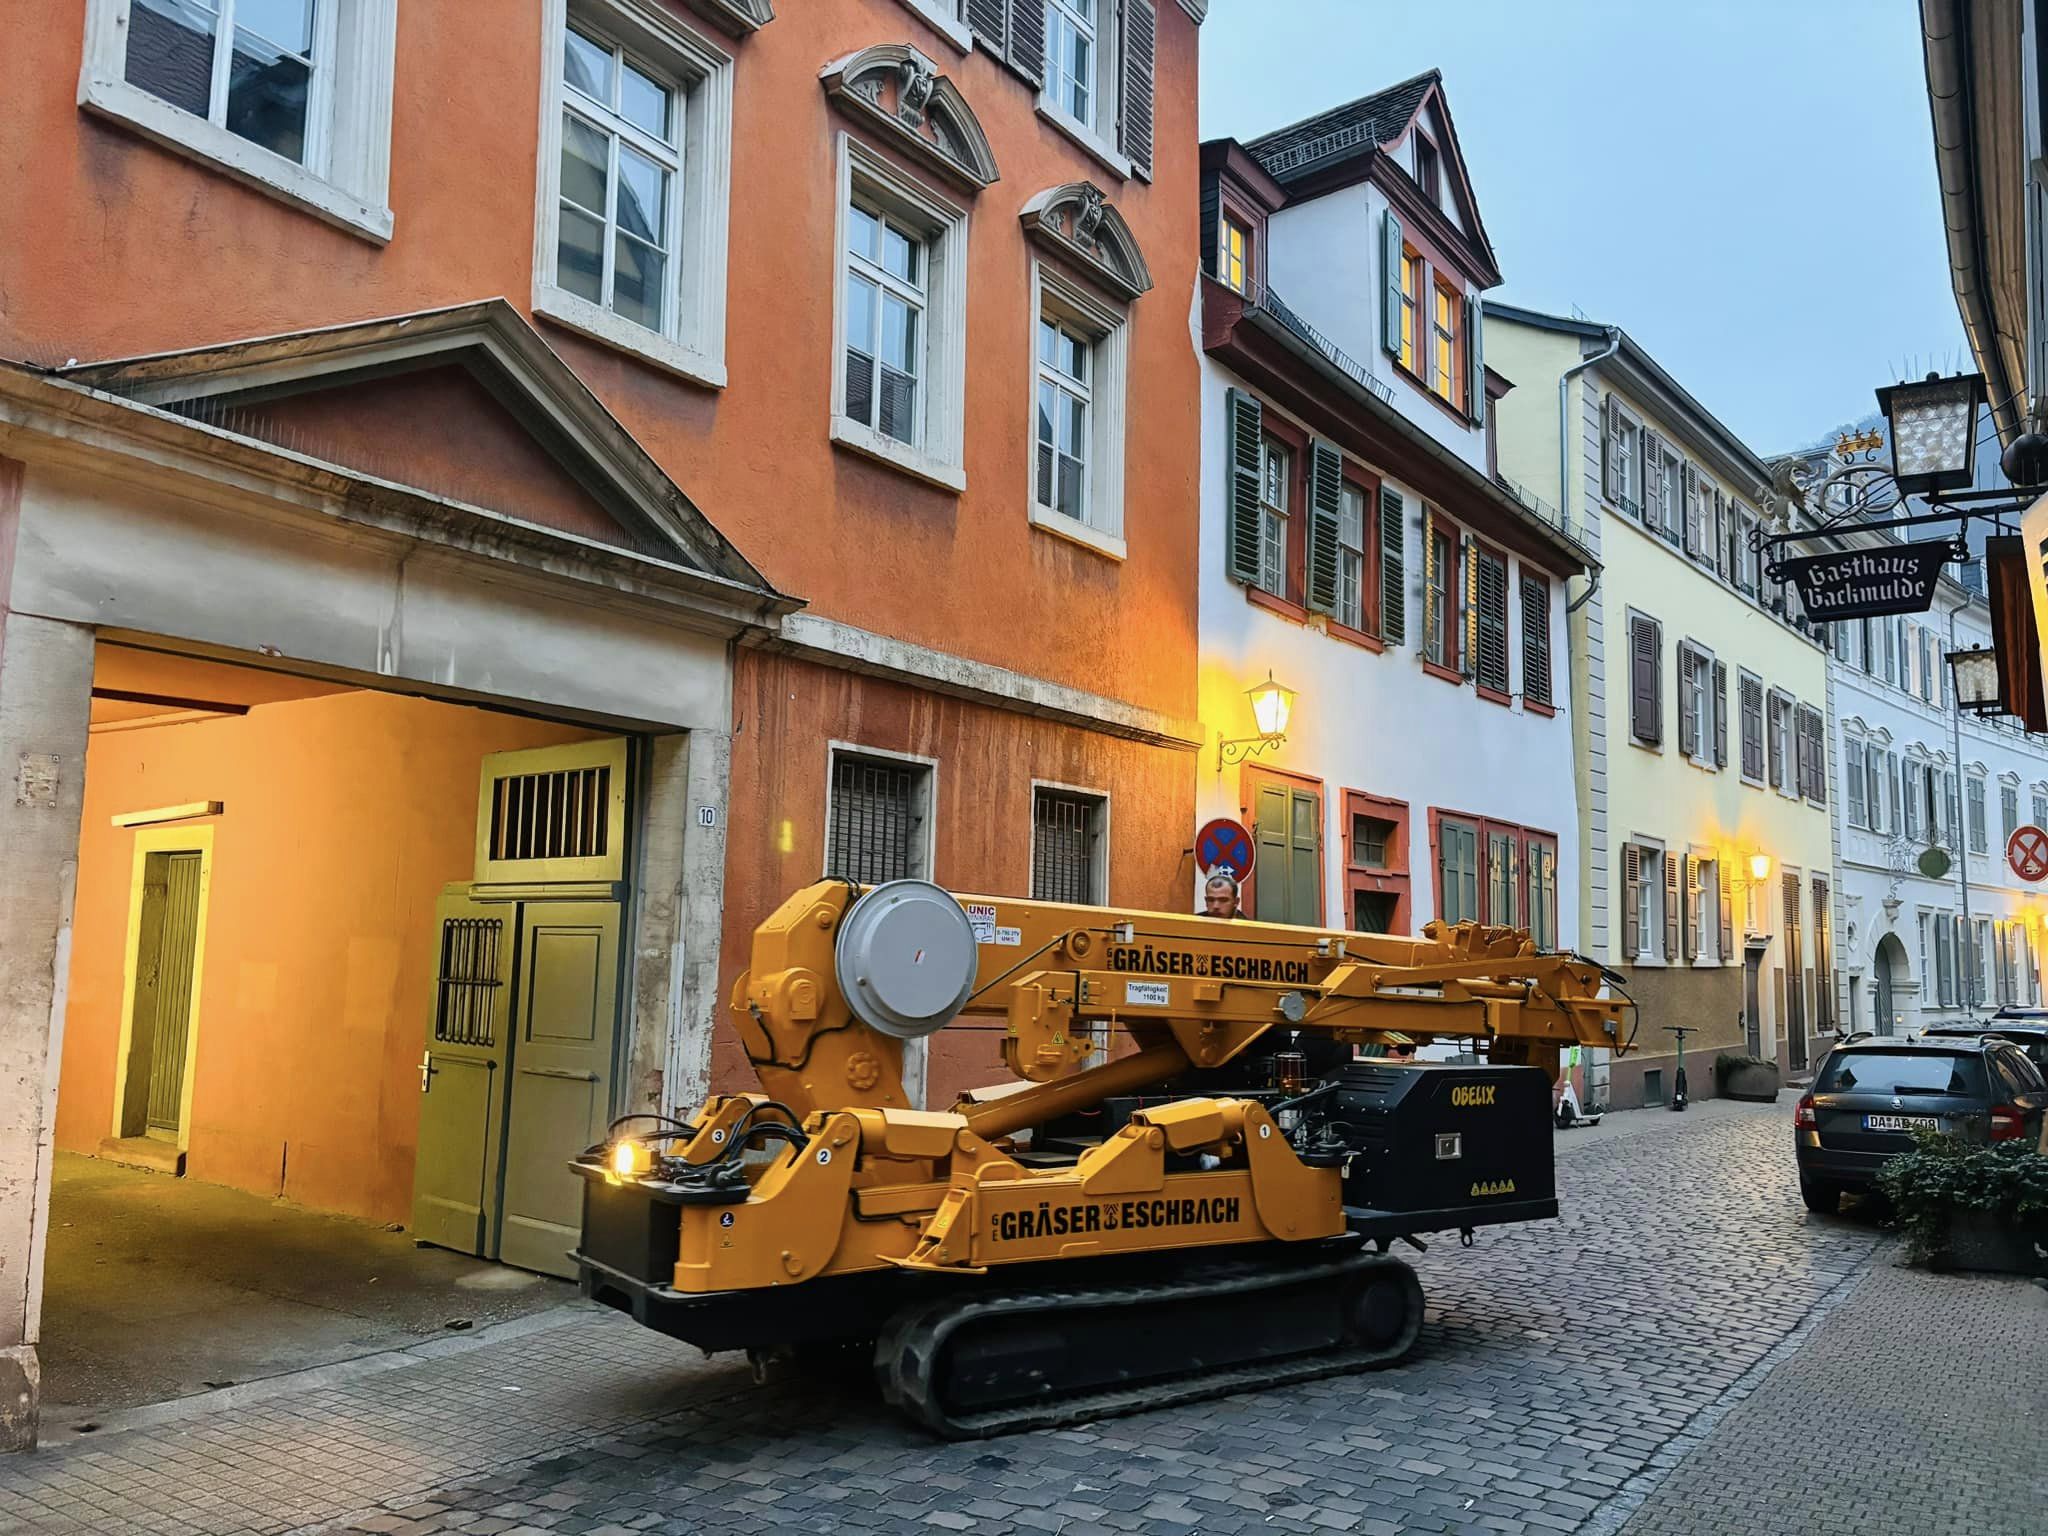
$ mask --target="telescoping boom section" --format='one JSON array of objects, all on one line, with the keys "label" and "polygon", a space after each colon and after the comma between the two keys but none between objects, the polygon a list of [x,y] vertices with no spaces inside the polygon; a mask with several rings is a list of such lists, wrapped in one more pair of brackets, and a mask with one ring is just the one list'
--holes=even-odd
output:
[{"label": "telescoping boom section", "polygon": [[[1386,1248],[1397,1238],[1556,1215],[1548,1114],[1560,1051],[1573,1045],[1628,1049],[1631,1011],[1591,961],[1537,951],[1522,930],[1433,924],[1417,939],[951,893],[922,881],[867,888],[826,881],[795,893],[755,932],[750,969],[735,983],[732,1018],[763,1092],[713,1097],[686,1120],[627,1121],[575,1165],[587,1182],[580,1266],[586,1291],[679,1338],[771,1358],[807,1344],[873,1340],[884,1392],[943,1434],[989,1433],[1399,1359],[1421,1325],[1420,1283]],[[999,1041],[1006,1078],[939,1112],[913,1108],[905,1094],[905,1048],[957,1020]],[[1456,1066],[1394,1061],[1389,1045],[1453,1040],[1478,1061]]]}]

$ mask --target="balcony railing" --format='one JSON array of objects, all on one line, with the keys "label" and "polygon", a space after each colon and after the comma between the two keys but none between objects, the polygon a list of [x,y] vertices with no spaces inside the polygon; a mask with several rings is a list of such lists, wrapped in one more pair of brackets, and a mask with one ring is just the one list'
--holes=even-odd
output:
[{"label": "balcony railing", "polygon": [[1269,287],[1260,286],[1246,296],[1248,303],[1277,320],[1295,335],[1318,351],[1329,361],[1386,404],[1394,404],[1393,388],[1364,364],[1354,359],[1287,304]]}]

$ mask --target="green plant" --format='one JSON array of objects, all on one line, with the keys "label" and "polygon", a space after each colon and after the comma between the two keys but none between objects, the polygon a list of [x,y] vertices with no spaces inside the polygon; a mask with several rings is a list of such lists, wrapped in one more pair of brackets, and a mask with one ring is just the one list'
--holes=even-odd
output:
[{"label": "green plant", "polygon": [[1876,1183],[1893,1207],[1893,1223],[1905,1233],[1910,1261],[1922,1264],[1946,1251],[1952,1222],[1966,1212],[2021,1236],[2048,1240],[2048,1159],[2023,1141],[1987,1146],[1971,1145],[1930,1132],[1918,1132],[1913,1150],[1888,1160],[1878,1172]]}]

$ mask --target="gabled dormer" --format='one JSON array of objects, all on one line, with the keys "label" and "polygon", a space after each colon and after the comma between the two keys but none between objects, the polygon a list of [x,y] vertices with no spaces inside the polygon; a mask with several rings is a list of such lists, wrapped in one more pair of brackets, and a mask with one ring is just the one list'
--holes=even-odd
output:
[{"label": "gabled dormer", "polygon": [[[1265,219],[1261,255],[1265,286],[1285,294],[1287,305],[1383,382],[1399,409],[1478,468],[1487,464],[1484,425],[1488,401],[1479,296],[1501,281],[1438,73],[1433,70],[1243,144],[1241,154],[1282,197]],[[1219,222],[1214,239],[1228,238]]]}]

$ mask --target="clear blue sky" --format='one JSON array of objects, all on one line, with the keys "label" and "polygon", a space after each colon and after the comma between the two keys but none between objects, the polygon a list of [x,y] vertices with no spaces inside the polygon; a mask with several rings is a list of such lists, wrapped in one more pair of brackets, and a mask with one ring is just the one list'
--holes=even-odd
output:
[{"label": "clear blue sky", "polygon": [[1898,0],[1214,0],[1202,34],[1202,135],[1248,138],[1432,67],[1439,68],[1479,203],[1505,279],[1496,298],[1620,325],[1759,453],[1799,446],[1875,409],[1871,390],[1908,372],[1967,365],[1968,356],[1948,279],[1915,4]]}]

